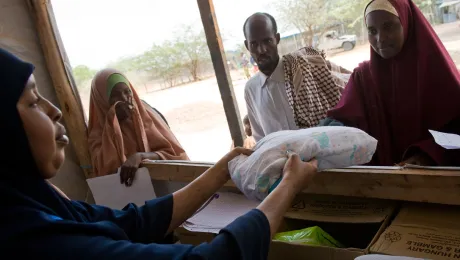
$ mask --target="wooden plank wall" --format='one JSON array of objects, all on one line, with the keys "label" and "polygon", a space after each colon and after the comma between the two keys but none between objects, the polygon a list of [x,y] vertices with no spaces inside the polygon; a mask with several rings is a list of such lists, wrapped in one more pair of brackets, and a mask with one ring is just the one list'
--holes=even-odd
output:
[{"label": "wooden plank wall", "polygon": [[91,159],[88,148],[87,137],[87,131],[86,120],[78,93],[72,83],[69,71],[65,61],[67,59],[59,34],[55,21],[51,5],[49,0],[27,0],[36,25],[42,48],[46,62],[61,108],[71,142],[74,148],[81,167],[82,167],[87,178],[92,177]]}]

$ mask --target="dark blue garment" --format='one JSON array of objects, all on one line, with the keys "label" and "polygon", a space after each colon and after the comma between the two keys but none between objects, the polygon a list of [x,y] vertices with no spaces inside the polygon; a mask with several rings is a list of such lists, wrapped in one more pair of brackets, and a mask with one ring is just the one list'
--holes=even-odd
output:
[{"label": "dark blue garment", "polygon": [[195,259],[266,259],[270,240],[270,227],[267,219],[261,211],[253,210],[239,218],[221,231],[211,243],[197,246],[176,244],[162,244],[170,224],[173,208],[173,196],[171,195],[149,201],[142,208],[129,203],[123,210],[114,210],[104,207],[65,199],[42,178],[30,151],[28,142],[16,106],[27,81],[33,70],[33,66],[18,59],[0,48],[0,110],[0,135],[0,146],[7,151],[0,159],[0,248],[5,256],[13,254],[15,259],[30,257],[38,259]]},{"label": "dark blue garment", "polygon": [[[75,201],[68,202],[75,214],[75,219],[68,219],[44,205],[40,205],[32,198],[21,200],[24,206],[12,207],[6,212],[2,211],[0,218],[0,227],[2,231],[0,243],[1,247],[6,250],[11,248],[24,249],[15,251],[15,257],[37,256],[42,259],[191,259],[266,259],[269,245],[269,224],[264,214],[257,210],[253,210],[238,219],[226,228],[210,243],[197,246],[177,244],[161,244],[166,234],[171,218],[173,202],[172,194],[161,198],[149,201],[142,208],[131,204],[121,210],[112,210],[108,208]],[[0,187],[3,196],[4,187]],[[57,198],[58,194],[50,190]]]},{"label": "dark blue garment", "polygon": [[317,126],[346,126],[341,122],[332,118],[327,117],[327,118],[324,119],[320,121],[319,125]]}]

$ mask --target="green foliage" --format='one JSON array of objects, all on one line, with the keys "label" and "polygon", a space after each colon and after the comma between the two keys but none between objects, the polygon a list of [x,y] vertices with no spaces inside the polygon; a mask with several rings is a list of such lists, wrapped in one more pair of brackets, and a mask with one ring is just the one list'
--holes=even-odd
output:
[{"label": "green foliage", "polygon": [[284,22],[291,25],[297,29],[302,32],[306,32],[305,39],[310,45],[312,44],[313,34],[317,31],[317,27],[326,23],[328,16],[326,8],[326,1],[322,0],[280,0],[274,3],[274,8],[278,11],[279,15]]},{"label": "green foliage", "polygon": [[74,68],[73,69],[73,75],[77,86],[81,86],[82,85],[93,78],[97,71],[93,70],[88,67],[84,65],[80,65]]},{"label": "green foliage", "polygon": [[199,31],[194,31],[192,25],[185,25],[174,33],[175,37],[170,41],[166,41],[161,44],[155,44],[148,50],[140,55],[123,58],[109,65],[110,67],[115,68],[125,73],[132,71],[142,72],[146,72],[151,79],[156,78],[161,78],[170,86],[176,85],[177,78],[184,74],[189,74],[193,81],[199,80],[199,69],[201,64],[210,61],[210,56],[206,41],[205,35],[203,30]]},{"label": "green foliage", "polygon": [[184,26],[182,30],[176,33],[177,37],[175,39],[175,48],[179,50],[182,55],[182,65],[188,70],[194,81],[199,80],[198,71],[200,63],[210,59],[209,49],[206,42],[206,38],[203,30],[197,32],[193,30],[192,26],[190,25],[188,26]]},{"label": "green foliage", "polygon": [[174,86],[176,78],[181,75],[182,67],[182,57],[181,50],[178,48],[176,43],[170,41],[166,41],[161,45],[155,45],[148,51],[144,53],[141,58],[144,70],[150,72],[153,77],[161,77],[164,81],[168,83],[170,87]]},{"label": "green foliage", "polygon": [[[356,29],[358,34],[360,26],[356,25],[361,22],[364,14],[364,9],[370,0],[278,0],[273,6],[278,13],[282,22],[286,23],[294,27],[300,31],[306,33],[308,42],[311,43],[311,37],[317,33],[321,33],[334,23],[341,23],[347,25],[347,27]],[[425,14],[433,14],[434,0],[412,0]]]}]

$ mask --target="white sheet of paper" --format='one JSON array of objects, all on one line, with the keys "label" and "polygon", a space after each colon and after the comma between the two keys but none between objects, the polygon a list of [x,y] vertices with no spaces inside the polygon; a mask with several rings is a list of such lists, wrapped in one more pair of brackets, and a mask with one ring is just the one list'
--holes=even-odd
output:
[{"label": "white sheet of paper", "polygon": [[239,217],[243,215],[252,209],[256,208],[259,204],[259,202],[250,200],[243,195],[227,192],[218,192],[218,198],[214,198],[209,204],[195,215],[186,221],[182,226],[190,231],[194,231],[218,233],[222,229]]},{"label": "white sheet of paper", "polygon": [[434,138],[435,142],[441,146],[446,149],[460,149],[460,136],[455,134],[445,133],[432,130],[428,130],[432,135]]},{"label": "white sheet of paper", "polygon": [[145,201],[153,199],[156,197],[148,170],[147,168],[140,168],[136,173],[132,186],[128,187],[120,183],[120,177],[119,173],[99,177],[87,179],[87,182],[95,200],[96,204],[106,206],[115,209],[123,209],[127,204],[132,203],[136,204],[137,206],[141,206],[145,204]]}]

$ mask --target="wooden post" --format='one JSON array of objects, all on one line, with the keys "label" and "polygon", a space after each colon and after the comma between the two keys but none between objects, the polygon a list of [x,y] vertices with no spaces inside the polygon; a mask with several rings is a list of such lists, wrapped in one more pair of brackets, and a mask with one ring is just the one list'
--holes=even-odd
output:
[{"label": "wooden post", "polygon": [[242,146],[244,139],[242,123],[231,79],[227,65],[227,61],[224,50],[216,17],[212,0],[197,0],[202,22],[206,36],[208,46],[210,51],[211,57],[217,80],[228,124],[235,146]]},{"label": "wooden post", "polygon": [[66,66],[66,57],[55,21],[53,12],[49,0],[27,0],[31,13],[34,18],[46,62],[62,112],[67,128],[71,142],[74,148],[80,164],[87,178],[91,177],[92,173],[91,160],[88,149],[86,120],[76,86],[72,86],[72,81],[70,76],[69,65]]}]

